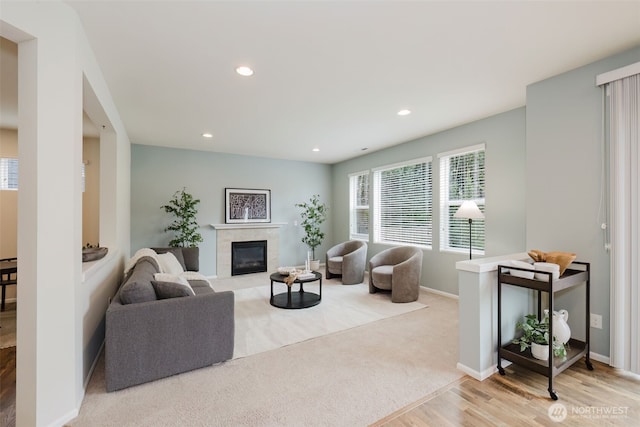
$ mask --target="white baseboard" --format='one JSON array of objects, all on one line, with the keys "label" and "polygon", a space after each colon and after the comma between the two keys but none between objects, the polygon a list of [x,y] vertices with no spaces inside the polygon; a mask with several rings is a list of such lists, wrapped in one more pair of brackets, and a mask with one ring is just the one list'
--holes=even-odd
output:
[{"label": "white baseboard", "polygon": [[435,289],[422,286],[420,287],[425,290],[427,292],[431,293],[445,297],[457,300],[459,299],[459,296],[454,294],[449,293]]},{"label": "white baseboard", "polygon": [[91,378],[97,365],[99,359],[104,349],[105,343],[104,339],[90,368],[86,379],[85,380],[83,385],[85,390],[85,392],[87,388]]},{"label": "white baseboard", "polygon": [[[458,370],[460,370],[466,374],[479,381],[482,381],[488,378],[498,371],[497,369],[497,365],[494,365],[489,368],[485,369],[484,371],[480,372],[469,367],[463,364],[458,362],[456,366]],[[503,360],[502,364],[503,368],[512,365],[510,361]]]},{"label": "white baseboard", "polygon": [[610,365],[610,358],[609,356],[605,356],[597,353],[591,352],[589,352],[589,357],[594,360],[605,364]]},{"label": "white baseboard", "polygon": [[[493,366],[481,372],[473,369],[463,364],[458,362],[456,366],[458,370],[459,370],[479,381],[482,381],[488,378],[495,373],[498,372],[497,365],[493,365]],[[609,365],[610,365],[610,358],[607,356],[592,352],[589,352],[590,359]],[[503,368],[508,366],[512,364],[512,362],[503,359],[502,364]]]}]

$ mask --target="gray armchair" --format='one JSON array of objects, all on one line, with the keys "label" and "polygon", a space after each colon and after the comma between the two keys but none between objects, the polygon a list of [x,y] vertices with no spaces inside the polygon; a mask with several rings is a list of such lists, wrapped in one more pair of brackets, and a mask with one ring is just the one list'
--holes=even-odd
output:
[{"label": "gray armchair", "polygon": [[381,252],[372,257],[369,263],[369,292],[374,293],[380,290],[390,290],[392,302],[410,302],[418,300],[421,275],[423,253],[421,249],[414,247],[402,246],[388,249]]},{"label": "gray armchair", "polygon": [[337,276],[342,276],[342,283],[346,285],[363,283],[364,279],[364,273],[366,265],[367,247],[366,242],[353,240],[341,243],[329,249],[326,254],[326,271],[325,275],[327,279]]}]

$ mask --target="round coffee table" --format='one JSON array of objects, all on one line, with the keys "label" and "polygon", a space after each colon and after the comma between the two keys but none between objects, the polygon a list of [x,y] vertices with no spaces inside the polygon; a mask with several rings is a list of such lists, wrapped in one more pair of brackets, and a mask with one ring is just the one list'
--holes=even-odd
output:
[{"label": "round coffee table", "polygon": [[[300,285],[300,289],[296,292],[292,292],[292,286],[286,285],[284,281],[287,277],[276,272],[270,275],[271,285],[271,293],[270,304],[278,308],[291,309],[298,309],[311,307],[320,303],[322,290],[322,274],[317,272],[312,272],[314,276],[309,278],[297,279],[293,282]],[[312,292],[304,291],[302,284],[319,281],[319,293],[317,294]],[[274,282],[285,284],[287,287],[287,291],[274,296]]]}]

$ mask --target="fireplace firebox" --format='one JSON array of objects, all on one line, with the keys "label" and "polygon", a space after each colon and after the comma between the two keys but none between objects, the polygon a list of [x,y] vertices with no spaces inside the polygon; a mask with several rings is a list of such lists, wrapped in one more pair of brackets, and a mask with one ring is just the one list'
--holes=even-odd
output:
[{"label": "fireplace firebox", "polygon": [[232,276],[252,273],[267,272],[267,240],[261,240],[259,241],[246,241],[232,242],[231,259],[231,272]]}]

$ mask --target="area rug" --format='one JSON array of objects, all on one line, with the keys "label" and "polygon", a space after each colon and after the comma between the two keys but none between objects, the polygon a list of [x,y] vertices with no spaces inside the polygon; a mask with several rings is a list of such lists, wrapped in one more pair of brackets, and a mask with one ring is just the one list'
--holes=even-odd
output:
[{"label": "area rug", "polygon": [[0,312],[0,349],[16,346],[16,318],[17,310],[7,310]]},{"label": "area rug", "polygon": [[[235,338],[234,359],[271,350],[332,333],[348,329],[386,318],[406,313],[427,307],[419,302],[397,304],[391,303],[389,294],[369,294],[367,284],[343,285],[338,280],[323,280],[322,299],[319,305],[303,309],[282,309],[270,305],[270,285],[235,290]],[[319,293],[319,282],[305,283],[305,291]],[[274,283],[274,294],[286,292],[287,286],[281,283]],[[300,285],[295,284],[292,292],[297,292]]]},{"label": "area rug", "polygon": [[[348,427],[369,425],[404,407],[421,399],[461,378],[464,374],[457,370],[458,301],[421,291],[419,302],[428,305],[428,309],[419,309],[276,349],[238,358],[220,364],[107,394],[104,379],[104,356],[100,359],[88,386],[79,416],[67,424],[71,426],[136,426],[209,426],[260,427],[317,426]],[[271,328],[265,319],[259,325],[264,328]],[[343,312],[340,317],[349,317],[349,312]]]}]

